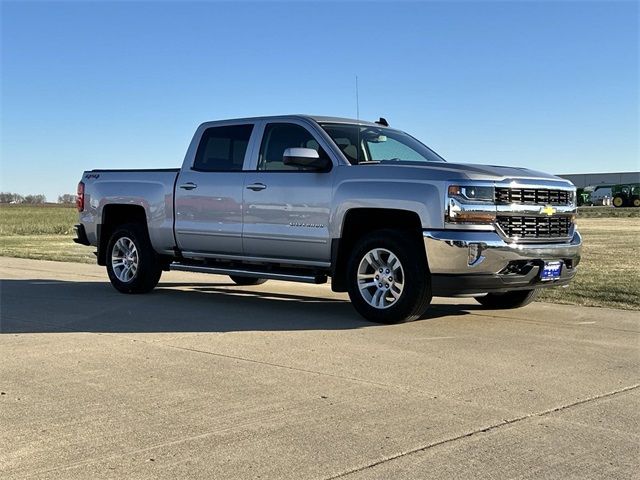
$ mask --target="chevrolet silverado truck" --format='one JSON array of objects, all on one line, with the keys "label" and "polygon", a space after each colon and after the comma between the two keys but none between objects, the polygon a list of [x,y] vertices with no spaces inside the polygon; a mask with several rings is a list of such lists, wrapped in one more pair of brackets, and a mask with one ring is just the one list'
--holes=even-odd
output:
[{"label": "chevrolet silverado truck", "polygon": [[227,120],[204,123],[197,128],[180,169],[124,170],[86,170],[78,187],[77,204],[81,224],[76,226],[76,243],[95,246],[98,264],[106,267],[111,284],[122,293],[148,293],[156,287],[163,271],[175,270],[229,275],[237,285],[255,285],[270,279],[322,284],[330,278],[333,291],[347,292],[356,311],[373,322],[390,323],[416,319],[426,311],[433,296],[471,296],[486,308],[516,308],[530,303],[541,289],[567,285],[576,274],[582,242],[575,225],[577,191],[570,182],[551,175],[522,168],[450,163],[410,135],[392,127],[382,118],[377,122],[302,115]]}]

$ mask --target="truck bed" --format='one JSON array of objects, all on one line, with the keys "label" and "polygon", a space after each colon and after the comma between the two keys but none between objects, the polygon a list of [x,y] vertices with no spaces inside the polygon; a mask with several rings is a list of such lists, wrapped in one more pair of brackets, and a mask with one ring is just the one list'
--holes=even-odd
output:
[{"label": "truck bed", "polygon": [[176,169],[96,169],[83,172],[82,182],[85,186],[85,209],[81,214],[81,223],[85,225],[85,229],[88,240],[94,244],[99,238],[99,225],[103,218],[103,208],[113,208],[113,205],[133,205],[141,207],[144,211],[152,243],[159,253],[171,253],[175,245],[175,239],[173,234],[174,212],[173,199],[175,183],[180,170]]},{"label": "truck bed", "polygon": [[[166,168],[164,169],[94,169],[90,171],[91,173],[96,172],[100,173],[102,172],[106,173],[125,172],[173,172],[177,173],[181,170],[178,168]],[[89,172],[84,172],[87,173]]]}]

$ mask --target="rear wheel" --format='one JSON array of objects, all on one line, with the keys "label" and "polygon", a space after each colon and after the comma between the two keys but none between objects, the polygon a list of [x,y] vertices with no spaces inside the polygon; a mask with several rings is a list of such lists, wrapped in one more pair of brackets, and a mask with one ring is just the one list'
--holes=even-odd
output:
[{"label": "rear wheel", "polygon": [[153,249],[146,232],[139,224],[126,224],[117,228],[111,236],[106,252],[107,256],[106,263],[109,278],[114,288],[123,293],[146,293],[154,289],[159,281],[162,271],[157,255]]},{"label": "rear wheel", "polygon": [[621,196],[615,196],[612,202],[614,206],[615,207],[620,208],[618,207],[623,207],[625,204],[626,203],[624,198]]},{"label": "rear wheel", "polygon": [[391,230],[381,230],[368,234],[358,241],[352,252],[347,268],[347,285],[349,296],[354,307],[363,317],[371,321],[381,323],[398,323],[417,319],[425,312],[431,300],[431,282],[423,247],[407,233]]},{"label": "rear wheel", "polygon": [[249,277],[242,276],[230,275],[231,280],[238,285],[242,286],[246,286],[259,285],[264,283],[268,280],[265,279]]},{"label": "rear wheel", "polygon": [[502,293],[491,293],[475,298],[480,304],[486,307],[494,309],[508,309],[519,308],[527,305],[535,300],[539,293],[539,289],[532,290],[525,290]]}]

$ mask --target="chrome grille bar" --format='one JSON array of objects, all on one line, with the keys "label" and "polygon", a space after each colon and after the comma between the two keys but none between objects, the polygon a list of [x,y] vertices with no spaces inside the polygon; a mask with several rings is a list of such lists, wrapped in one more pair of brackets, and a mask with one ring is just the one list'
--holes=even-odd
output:
[{"label": "chrome grille bar", "polygon": [[497,204],[510,204],[514,203],[518,204],[539,205],[571,205],[571,192],[567,190],[536,188],[524,188],[496,187],[495,192],[495,200]]}]

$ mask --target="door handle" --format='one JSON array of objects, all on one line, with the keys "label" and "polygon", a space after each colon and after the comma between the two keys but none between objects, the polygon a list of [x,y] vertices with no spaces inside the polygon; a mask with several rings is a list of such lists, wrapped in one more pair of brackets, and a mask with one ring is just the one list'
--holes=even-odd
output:
[{"label": "door handle", "polygon": [[180,185],[179,188],[186,190],[192,190],[196,188],[197,188],[197,184],[196,184],[192,182],[187,182],[187,183]]},{"label": "door handle", "polygon": [[261,183],[255,183],[250,185],[249,185],[245,188],[255,191],[259,191],[263,190],[267,188],[267,186]]}]

